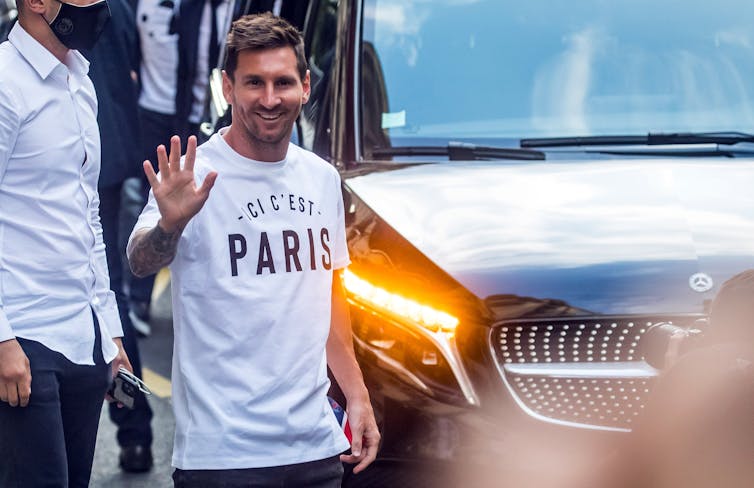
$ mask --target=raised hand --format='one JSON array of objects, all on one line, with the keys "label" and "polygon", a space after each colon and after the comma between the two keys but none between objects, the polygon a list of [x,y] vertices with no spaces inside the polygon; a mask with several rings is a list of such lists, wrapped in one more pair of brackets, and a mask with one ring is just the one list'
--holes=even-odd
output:
[{"label": "raised hand", "polygon": [[146,160],[143,165],[145,174],[150,184],[161,215],[159,225],[164,232],[171,233],[183,230],[192,217],[198,213],[206,201],[217,177],[217,173],[213,171],[207,175],[199,188],[195,185],[194,170],[197,143],[195,136],[189,136],[187,145],[184,164],[181,168],[181,145],[179,136],[172,136],[170,143],[170,152],[168,156],[165,146],[161,145],[157,148],[158,166],[160,178],[158,179],[150,162]]}]

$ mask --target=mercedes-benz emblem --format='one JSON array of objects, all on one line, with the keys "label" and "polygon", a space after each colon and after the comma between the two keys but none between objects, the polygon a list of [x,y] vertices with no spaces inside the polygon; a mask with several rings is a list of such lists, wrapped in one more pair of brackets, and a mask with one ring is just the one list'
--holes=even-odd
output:
[{"label": "mercedes-benz emblem", "polygon": [[691,289],[697,292],[702,293],[706,292],[712,289],[714,284],[711,277],[705,273],[697,273],[692,275],[689,279],[689,285]]}]

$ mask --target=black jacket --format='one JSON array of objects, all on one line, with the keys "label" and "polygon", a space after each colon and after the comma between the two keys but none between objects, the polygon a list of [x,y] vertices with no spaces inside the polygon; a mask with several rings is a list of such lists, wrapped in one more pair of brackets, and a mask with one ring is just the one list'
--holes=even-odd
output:
[{"label": "black jacket", "polygon": [[138,38],[133,14],[127,0],[107,0],[111,13],[111,18],[93,49],[80,51],[90,62],[89,75],[94,85],[98,101],[98,124],[100,129],[102,153],[102,163],[99,184],[100,189],[122,182],[126,178],[140,174],[141,169],[137,106],[138,102],[137,86],[131,75],[131,71],[138,72]]},{"label": "black jacket", "polygon": [[205,2],[211,0],[181,0],[178,16],[175,20],[174,25],[175,30],[178,34],[178,59],[176,97],[176,131],[183,141],[190,135],[188,119],[191,113],[193,102],[193,87],[196,76],[197,68],[198,38]]}]

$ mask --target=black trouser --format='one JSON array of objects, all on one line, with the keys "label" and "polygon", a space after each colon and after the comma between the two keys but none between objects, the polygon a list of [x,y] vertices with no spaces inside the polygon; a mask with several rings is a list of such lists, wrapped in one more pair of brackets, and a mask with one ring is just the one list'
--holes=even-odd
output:
[{"label": "black trouser", "polygon": [[32,378],[30,400],[27,407],[11,407],[7,402],[0,402],[0,488],[54,488],[85,488],[89,483],[99,420],[103,399],[111,379],[110,366],[103,361],[99,328],[95,319],[95,342],[93,354],[95,365],[89,366],[74,364],[62,355],[37,342],[21,338],[17,339],[29,360]]},{"label": "black trouser", "polygon": [[276,467],[222,470],[184,470],[176,469],[173,474],[174,488],[340,488],[343,474],[343,467],[338,455],[327,459],[303,463]]},{"label": "black trouser", "polygon": [[[123,265],[122,254],[125,248],[120,244],[124,239],[119,238],[121,215],[121,183],[113,186],[99,189],[100,201],[100,215],[110,279],[110,287],[115,294],[124,335],[122,341],[135,375],[142,378],[139,350],[135,331],[129,317],[129,306],[123,288]],[[152,432],[150,424],[153,414],[144,394],[139,391],[135,398],[134,409],[118,408],[116,403],[109,404],[109,417],[118,426],[117,439],[120,446],[142,445],[151,447],[152,439]]]}]

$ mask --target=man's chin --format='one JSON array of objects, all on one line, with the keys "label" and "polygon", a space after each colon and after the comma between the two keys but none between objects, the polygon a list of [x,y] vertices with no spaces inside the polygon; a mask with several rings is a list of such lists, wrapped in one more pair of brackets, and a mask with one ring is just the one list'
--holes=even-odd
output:
[{"label": "man's chin", "polygon": [[263,133],[251,134],[253,138],[263,143],[273,145],[283,143],[281,142],[286,141],[291,138],[287,132],[277,132],[275,133]]}]

